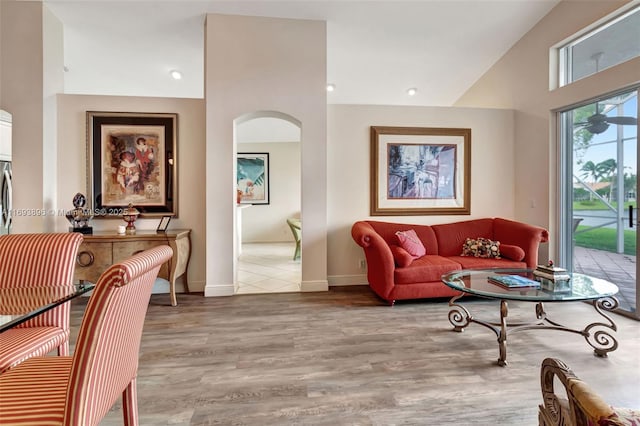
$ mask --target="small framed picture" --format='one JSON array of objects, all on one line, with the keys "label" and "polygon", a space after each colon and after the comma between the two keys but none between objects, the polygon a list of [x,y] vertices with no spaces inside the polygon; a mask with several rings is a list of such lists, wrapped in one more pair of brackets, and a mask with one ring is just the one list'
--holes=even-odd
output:
[{"label": "small framed picture", "polygon": [[157,232],[166,232],[167,229],[170,221],[171,220],[171,216],[167,215],[168,216],[163,216],[157,228]]}]

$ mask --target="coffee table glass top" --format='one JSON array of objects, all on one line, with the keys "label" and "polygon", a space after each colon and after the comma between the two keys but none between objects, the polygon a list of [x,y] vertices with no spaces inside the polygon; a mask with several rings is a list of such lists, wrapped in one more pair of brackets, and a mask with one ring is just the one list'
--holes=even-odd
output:
[{"label": "coffee table glass top", "polygon": [[489,277],[495,275],[519,275],[533,279],[533,269],[499,269],[493,269],[477,270],[471,269],[454,271],[442,276],[442,281],[451,288],[472,295],[497,299],[550,302],[559,301],[576,301],[591,300],[614,295],[619,292],[617,286],[605,280],[577,273],[571,274],[571,290],[564,292],[555,292],[539,288],[507,288],[489,281]]}]

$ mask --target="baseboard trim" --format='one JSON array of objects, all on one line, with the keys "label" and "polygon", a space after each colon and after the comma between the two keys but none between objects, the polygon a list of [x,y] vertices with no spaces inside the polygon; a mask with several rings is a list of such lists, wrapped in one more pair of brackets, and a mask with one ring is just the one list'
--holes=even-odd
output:
[{"label": "baseboard trim", "polygon": [[328,276],[329,286],[340,286],[363,285],[368,285],[367,276],[363,274],[359,274],[357,275],[340,275]]},{"label": "baseboard trim", "polygon": [[328,291],[328,280],[318,280],[316,281],[303,281],[301,284],[301,292],[313,292]]},{"label": "baseboard trim", "polygon": [[204,290],[204,296],[207,297],[233,296],[235,292],[233,283],[226,285],[207,285]]}]

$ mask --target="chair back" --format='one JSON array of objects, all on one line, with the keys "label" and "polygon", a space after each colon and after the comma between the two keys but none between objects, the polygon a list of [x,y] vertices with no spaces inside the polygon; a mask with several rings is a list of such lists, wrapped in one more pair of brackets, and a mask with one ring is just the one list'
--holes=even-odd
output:
[{"label": "chair back", "polygon": [[93,425],[98,423],[137,375],[139,349],[144,321],[152,289],[161,265],[169,260],[174,254],[169,246],[158,246],[138,254],[120,263],[112,265],[100,277],[87,304],[74,351],[67,397],[64,424],[83,425]]},{"label": "chair back", "polygon": [[[82,233],[43,233],[41,234],[13,234],[0,236],[0,287],[7,288],[19,288],[39,286],[72,286],[77,251],[83,239]],[[65,303],[22,324],[17,327],[37,327],[54,326],[69,330],[69,304]]]}]

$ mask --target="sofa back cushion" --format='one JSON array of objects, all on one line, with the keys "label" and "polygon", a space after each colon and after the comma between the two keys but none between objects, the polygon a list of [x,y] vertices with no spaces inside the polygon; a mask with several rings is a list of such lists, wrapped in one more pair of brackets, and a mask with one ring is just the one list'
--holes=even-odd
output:
[{"label": "sofa back cushion", "polygon": [[396,236],[396,232],[401,231],[414,230],[425,248],[427,254],[434,255],[439,253],[437,240],[432,227],[427,225],[422,225],[395,223],[376,221],[367,221],[372,227],[385,241],[389,245],[398,245],[398,237]]},{"label": "sofa back cushion", "polygon": [[[437,225],[433,225],[432,228],[436,236],[439,255],[444,256],[458,256],[462,253],[463,247],[467,238],[482,238],[493,239],[493,218],[480,219]],[[426,251],[429,252],[429,247]]]}]

